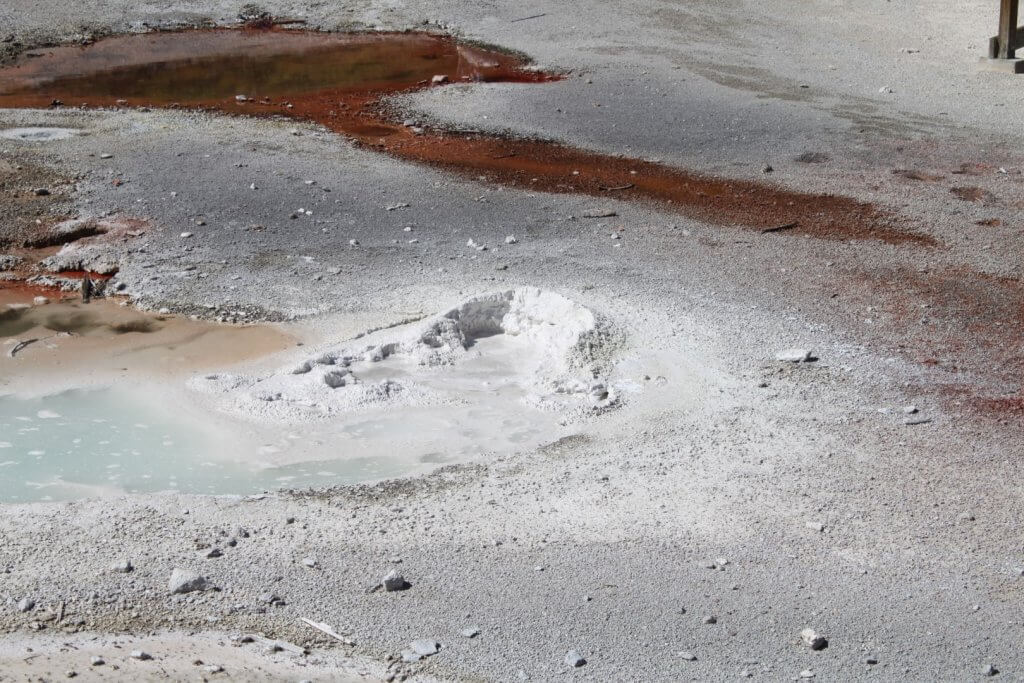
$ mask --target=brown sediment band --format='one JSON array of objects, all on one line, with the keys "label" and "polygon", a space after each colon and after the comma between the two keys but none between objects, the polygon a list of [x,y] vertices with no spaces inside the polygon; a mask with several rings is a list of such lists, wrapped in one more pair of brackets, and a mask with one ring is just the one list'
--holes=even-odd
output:
[{"label": "brown sediment band", "polygon": [[55,47],[0,71],[0,107],[90,106],[177,107],[262,116],[279,115],[316,122],[397,158],[428,164],[460,175],[538,191],[653,202],[658,208],[715,224],[745,227],[768,232],[787,226],[786,233],[833,239],[874,239],[890,243],[935,244],[932,238],[904,229],[900,219],[868,203],[841,196],[792,191],[764,182],[718,178],[647,161],[591,152],[549,142],[407,126],[392,120],[379,104],[382,96],[457,82],[539,83],[558,80],[559,76],[525,68],[522,59],[493,50],[461,44],[448,37],[418,33],[384,34],[337,34],[275,29],[217,29],[110,37],[88,46]]}]

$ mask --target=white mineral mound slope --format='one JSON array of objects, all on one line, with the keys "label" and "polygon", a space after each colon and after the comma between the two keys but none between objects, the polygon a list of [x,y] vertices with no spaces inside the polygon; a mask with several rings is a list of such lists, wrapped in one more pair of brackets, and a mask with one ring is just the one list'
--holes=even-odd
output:
[{"label": "white mineral mound slope", "polygon": [[340,346],[328,345],[268,376],[210,375],[192,380],[192,388],[220,396],[219,407],[235,414],[286,421],[307,420],[378,408],[424,406],[465,405],[470,392],[460,390],[481,384],[499,391],[501,387],[517,389],[504,393],[535,408],[577,414],[604,409],[616,403],[615,391],[603,378],[604,364],[609,358],[612,335],[594,312],[558,294],[529,287],[472,297],[450,310],[414,324],[374,332]]}]

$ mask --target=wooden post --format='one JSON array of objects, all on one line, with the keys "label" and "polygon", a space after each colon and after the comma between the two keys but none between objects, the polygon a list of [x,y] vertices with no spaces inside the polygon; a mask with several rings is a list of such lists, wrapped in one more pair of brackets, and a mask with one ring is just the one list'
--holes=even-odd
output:
[{"label": "wooden post", "polygon": [[1016,46],[1019,0],[1001,0],[999,33],[998,38],[998,50],[995,57],[999,59],[1014,59]]}]

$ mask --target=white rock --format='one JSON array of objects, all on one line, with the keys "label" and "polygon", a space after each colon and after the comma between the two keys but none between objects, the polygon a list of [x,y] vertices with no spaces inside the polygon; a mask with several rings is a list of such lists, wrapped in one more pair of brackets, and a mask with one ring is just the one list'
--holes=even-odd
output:
[{"label": "white rock", "polygon": [[122,559],[110,565],[109,570],[115,573],[130,573],[134,568],[129,559]]},{"label": "white rock", "polygon": [[193,234],[192,232],[186,232],[188,231],[180,233],[180,237],[183,238],[190,238],[194,235]]},{"label": "white rock", "polygon": [[515,244],[518,242],[517,238],[513,235],[507,235],[504,241],[508,245]]},{"label": "white rock", "polygon": [[49,298],[42,296],[37,296],[33,298],[33,304],[37,306],[45,305],[50,303]]},{"label": "white rock", "polygon": [[208,581],[202,576],[195,571],[176,568],[172,571],[168,584],[168,589],[172,594],[185,593],[205,590],[209,585]]},{"label": "white rock", "polygon": [[349,371],[345,370],[331,370],[323,374],[323,382],[329,387],[333,389],[345,387],[349,380]]},{"label": "white rock", "polygon": [[131,658],[142,661],[151,660],[152,656],[146,652],[142,650],[133,650],[130,654]]},{"label": "white rock", "polygon": [[17,605],[18,611],[23,613],[31,611],[35,605],[35,601],[30,598],[26,597],[19,601]]},{"label": "white rock", "polygon": [[587,663],[585,658],[574,650],[570,650],[564,657],[564,661],[567,666],[574,668],[582,667]]},{"label": "white rock", "polygon": [[395,570],[390,570],[382,580],[382,584],[386,592],[390,592],[401,591],[407,589],[409,585],[402,575]]},{"label": "white rock", "polygon": [[807,362],[812,356],[812,351],[806,349],[796,348],[782,350],[776,353],[776,360],[784,362],[794,362],[792,363]]},{"label": "white rock", "polygon": [[820,650],[824,649],[828,646],[828,642],[826,638],[811,628],[805,628],[800,633],[801,640],[803,644],[813,650]]},{"label": "white rock", "polygon": [[441,645],[439,642],[429,639],[418,639],[410,643],[410,649],[415,653],[423,657],[430,656],[440,651]]},{"label": "white rock", "polygon": [[431,80],[431,83],[436,85],[441,84],[448,82],[448,76],[441,74],[437,75],[434,75]]}]

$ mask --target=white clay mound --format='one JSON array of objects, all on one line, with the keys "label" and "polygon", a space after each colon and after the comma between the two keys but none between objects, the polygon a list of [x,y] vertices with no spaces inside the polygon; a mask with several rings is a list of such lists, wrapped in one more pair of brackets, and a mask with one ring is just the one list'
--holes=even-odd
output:
[{"label": "white clay mound", "polygon": [[443,313],[412,325],[378,331],[339,347],[326,346],[268,376],[256,379],[232,375],[211,375],[193,380],[193,388],[223,396],[221,407],[236,414],[284,419],[306,419],[385,407],[464,406],[483,393],[501,396],[535,408],[573,412],[605,408],[615,402],[614,392],[600,376],[599,359],[603,357],[608,333],[591,310],[555,293],[529,287],[474,297]]}]

